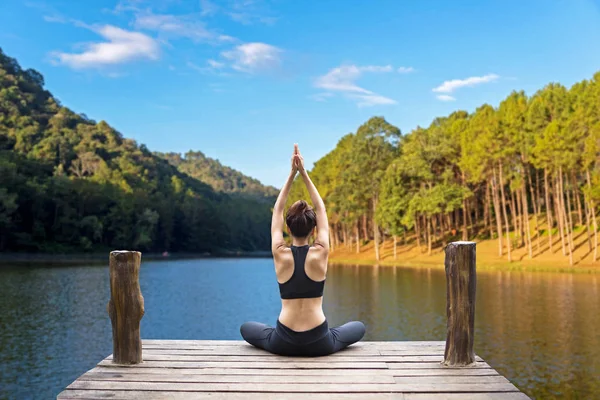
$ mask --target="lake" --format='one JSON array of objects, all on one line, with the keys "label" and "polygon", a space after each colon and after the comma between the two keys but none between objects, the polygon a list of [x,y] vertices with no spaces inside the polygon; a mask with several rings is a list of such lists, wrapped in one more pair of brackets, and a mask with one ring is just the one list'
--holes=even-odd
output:
[{"label": "lake", "polygon": [[[477,287],[475,352],[532,398],[600,398],[600,277],[596,275],[478,271]],[[106,310],[109,294],[108,266],[58,267],[19,267],[0,267],[0,399],[52,399],[70,383],[112,352],[111,326]],[[272,259],[246,259],[213,259],[142,262],[140,278],[146,313],[142,320],[142,338],[153,339],[240,339],[239,326],[248,319],[275,324],[280,306]],[[366,340],[445,340],[445,275],[442,269],[416,269],[385,267],[332,265],[329,269],[323,306],[331,326],[355,319],[363,321],[367,327]]]}]

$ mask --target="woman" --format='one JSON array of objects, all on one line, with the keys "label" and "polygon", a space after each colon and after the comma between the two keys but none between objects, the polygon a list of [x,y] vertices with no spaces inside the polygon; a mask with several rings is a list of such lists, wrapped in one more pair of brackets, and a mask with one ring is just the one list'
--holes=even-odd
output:
[{"label": "woman", "polygon": [[[329,229],[325,206],[316,188],[305,170],[303,159],[295,144],[291,172],[274,206],[271,229],[273,254],[276,274],[282,301],[282,308],[275,328],[256,322],[246,322],[240,327],[241,335],[248,343],[276,354],[290,356],[322,356],[334,353],[362,339],[365,333],[365,325],[361,322],[353,321],[336,328],[329,329],[322,307],[324,285],[326,276],[329,247],[328,237]],[[315,207],[313,210],[304,200],[297,201],[289,209],[286,216],[286,223],[292,236],[292,247],[287,247],[283,237],[283,212],[290,188],[297,172],[301,175]],[[313,245],[309,246],[309,239],[313,234],[316,226],[317,233]]]}]

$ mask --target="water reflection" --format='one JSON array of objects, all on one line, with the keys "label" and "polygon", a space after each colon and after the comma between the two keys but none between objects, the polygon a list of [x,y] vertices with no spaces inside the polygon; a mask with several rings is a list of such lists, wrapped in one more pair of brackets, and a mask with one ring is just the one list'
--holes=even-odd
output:
[{"label": "water reflection", "polygon": [[[600,394],[600,303],[598,276],[542,273],[505,272],[478,272],[476,316],[476,352],[533,398],[599,398]],[[111,332],[106,306],[109,295],[108,267],[91,266],[60,268],[4,268],[0,270],[0,398],[53,398],[64,387],[112,351]],[[224,259],[143,263],[140,276],[142,292],[145,298],[146,314],[142,320],[142,336],[146,338],[173,339],[239,339],[239,325],[248,319],[275,323],[280,305],[271,259]],[[335,325],[356,319],[364,321],[367,326],[366,340],[444,340],[446,324],[445,311],[445,278],[443,270],[333,265],[329,269],[324,305],[330,324]]]}]

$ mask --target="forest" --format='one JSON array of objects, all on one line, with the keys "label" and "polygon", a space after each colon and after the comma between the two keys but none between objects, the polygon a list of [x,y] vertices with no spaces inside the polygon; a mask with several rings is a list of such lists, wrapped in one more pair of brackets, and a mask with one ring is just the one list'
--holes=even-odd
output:
[{"label": "forest", "polygon": [[155,153],[127,138],[103,121],[96,122],[65,107],[45,89],[43,75],[32,69],[23,70],[16,60],[7,56],[0,50],[0,252],[41,252],[52,253],[101,251],[126,248],[130,250],[213,253],[236,251],[268,250],[270,246],[270,228],[271,207],[277,193],[276,188],[268,187],[197,152],[191,151],[184,155]]},{"label": "forest", "polygon": [[[497,240],[498,255],[510,262],[515,249],[527,249],[527,258],[532,259],[545,252],[550,252],[574,265],[573,253],[577,246],[586,246],[585,258],[594,263],[598,257],[598,204],[600,200],[600,72],[591,79],[578,82],[570,88],[553,82],[530,96],[521,91],[512,92],[496,107],[485,103],[473,112],[457,111],[445,117],[435,118],[428,127],[418,127],[405,135],[382,117],[373,117],[357,129],[341,138],[334,149],[316,162],[310,174],[324,199],[328,211],[331,248],[355,248],[358,254],[366,243],[374,244],[375,256],[379,261],[381,244],[385,239],[393,240],[394,260],[398,241],[411,240],[427,254],[453,240]],[[292,187],[290,200],[309,197],[298,178]]]}]

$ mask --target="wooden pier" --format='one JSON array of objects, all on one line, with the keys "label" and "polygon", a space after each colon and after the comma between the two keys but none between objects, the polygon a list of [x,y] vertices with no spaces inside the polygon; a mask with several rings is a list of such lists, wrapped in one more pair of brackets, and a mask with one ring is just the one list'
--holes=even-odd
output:
[{"label": "wooden pier", "polygon": [[111,252],[111,298],[108,309],[113,325],[113,353],[79,378],[58,395],[58,399],[222,399],[243,400],[304,399],[317,400],[354,399],[359,400],[382,399],[419,400],[429,399],[520,400],[529,398],[473,352],[475,288],[475,243],[458,242],[447,246],[446,253],[448,331],[446,341],[363,341],[330,356],[313,358],[275,356],[241,341],[213,340],[140,340],[138,323],[143,315],[143,300],[137,284],[140,254],[132,252]]}]

